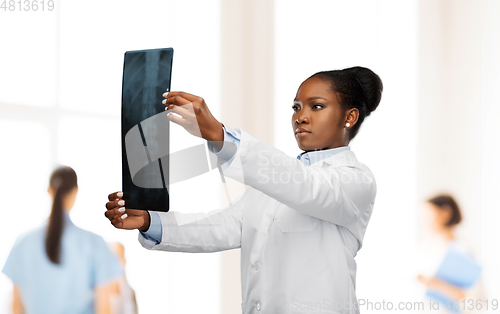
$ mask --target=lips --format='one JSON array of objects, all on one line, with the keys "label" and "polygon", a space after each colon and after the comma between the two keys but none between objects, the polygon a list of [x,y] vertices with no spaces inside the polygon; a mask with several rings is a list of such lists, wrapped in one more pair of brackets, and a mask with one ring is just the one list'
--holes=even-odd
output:
[{"label": "lips", "polygon": [[307,133],[310,133],[310,131],[304,128],[296,128],[295,132],[296,134],[299,133],[305,133],[303,132]]},{"label": "lips", "polygon": [[310,133],[312,133],[308,130],[303,128],[297,128],[295,131],[296,138],[297,137],[301,137],[305,136]]}]

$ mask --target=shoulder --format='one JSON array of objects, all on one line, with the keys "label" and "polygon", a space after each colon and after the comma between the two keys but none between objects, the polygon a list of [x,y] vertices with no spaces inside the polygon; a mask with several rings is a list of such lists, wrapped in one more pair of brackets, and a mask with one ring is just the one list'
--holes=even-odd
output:
[{"label": "shoulder", "polygon": [[361,174],[369,179],[375,184],[375,178],[369,167],[363,163],[359,162],[354,152],[350,150],[346,150],[336,154],[324,159],[322,162],[318,162],[319,165],[323,167],[328,167],[336,169],[343,169],[354,174]]},{"label": "shoulder", "polygon": [[22,267],[20,263],[27,260],[30,260],[37,256],[41,246],[43,246],[44,237],[45,231],[45,227],[40,226],[36,228],[26,231],[17,236],[12,246],[6,262],[4,266],[4,272],[7,273],[12,272],[12,269]]},{"label": "shoulder", "polygon": [[355,153],[351,150],[346,150],[341,152],[340,152],[324,159],[323,162],[323,167],[325,164],[332,167],[341,167],[346,166],[352,168],[359,168],[363,170],[367,171],[371,173],[370,169],[363,163],[359,162],[357,158]]},{"label": "shoulder", "polygon": [[46,230],[46,226],[42,225],[33,229],[31,229],[22,233],[16,238],[14,246],[24,245],[26,243],[30,243],[41,238],[44,235]]},{"label": "shoulder", "polygon": [[457,238],[449,243],[449,246],[457,251],[461,252],[463,254],[476,258],[477,254],[478,256],[475,246],[470,239],[466,238],[468,237],[457,236]]},{"label": "shoulder", "polygon": [[354,152],[350,150],[346,150],[326,158],[321,162],[316,163],[321,167],[325,167],[332,170],[336,175],[336,176],[341,182],[352,186],[355,182],[358,188],[371,195],[371,200],[373,201],[377,192],[377,186],[375,177],[369,167],[363,163],[359,162]]},{"label": "shoulder", "polygon": [[72,230],[79,238],[84,239],[91,244],[95,245],[98,244],[106,243],[103,237],[97,234],[82,228],[75,225],[72,225]]}]

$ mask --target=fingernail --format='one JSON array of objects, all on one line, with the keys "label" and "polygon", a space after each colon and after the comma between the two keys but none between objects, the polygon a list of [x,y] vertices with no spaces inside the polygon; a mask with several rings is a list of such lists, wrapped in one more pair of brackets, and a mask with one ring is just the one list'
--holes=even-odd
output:
[{"label": "fingernail", "polygon": [[129,216],[126,214],[124,214],[120,217],[123,219],[127,218]]},{"label": "fingernail", "polygon": [[166,100],[167,101],[165,98],[162,102],[162,104],[166,104]]},{"label": "fingernail", "polygon": [[166,97],[167,97],[168,93],[169,92],[166,92],[161,96]]},{"label": "fingernail", "polygon": [[122,206],[125,205],[125,201],[124,200],[120,200],[118,203],[118,205]]},{"label": "fingernail", "polygon": [[122,197],[123,196],[123,192],[118,192],[117,195],[118,197]]},{"label": "fingernail", "polygon": [[120,212],[124,212],[125,211],[125,207],[122,207],[117,210]]}]

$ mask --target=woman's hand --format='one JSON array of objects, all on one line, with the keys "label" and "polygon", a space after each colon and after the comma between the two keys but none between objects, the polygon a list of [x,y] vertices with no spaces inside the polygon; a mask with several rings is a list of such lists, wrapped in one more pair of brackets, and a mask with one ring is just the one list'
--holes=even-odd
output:
[{"label": "woman's hand", "polygon": [[141,210],[125,208],[125,202],[122,198],[124,194],[121,192],[116,192],[108,195],[109,202],[106,203],[106,210],[105,215],[116,228],[121,229],[138,229],[141,231],[145,231],[149,229],[150,221],[149,213],[145,210]]},{"label": "woman's hand", "polygon": [[425,285],[429,289],[439,290],[447,295],[459,300],[463,300],[466,296],[465,291],[459,287],[453,285],[446,282],[435,277],[426,277],[419,274],[417,280]]},{"label": "woman's hand", "polygon": [[166,98],[163,102],[166,106],[165,110],[170,113],[175,113],[181,116],[180,117],[170,114],[169,113],[168,118],[170,121],[180,125],[190,133],[195,136],[204,138],[208,141],[219,141],[221,145],[224,138],[222,124],[214,118],[205,102],[203,98],[184,92],[171,91],[162,95]]}]

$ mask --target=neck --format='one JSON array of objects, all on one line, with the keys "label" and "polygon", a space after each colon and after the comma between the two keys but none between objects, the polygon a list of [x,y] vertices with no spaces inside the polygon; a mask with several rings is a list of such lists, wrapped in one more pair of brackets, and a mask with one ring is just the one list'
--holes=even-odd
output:
[{"label": "neck", "polygon": [[437,230],[437,233],[444,238],[447,242],[450,241],[455,240],[454,229],[449,227],[441,227],[441,228]]}]

